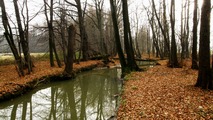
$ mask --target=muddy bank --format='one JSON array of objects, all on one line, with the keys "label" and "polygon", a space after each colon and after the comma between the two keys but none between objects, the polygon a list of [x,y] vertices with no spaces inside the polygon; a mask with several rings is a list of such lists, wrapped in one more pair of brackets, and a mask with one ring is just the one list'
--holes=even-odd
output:
[{"label": "muddy bank", "polygon": [[[29,91],[33,89],[42,84],[44,84],[55,81],[70,80],[70,78],[68,78],[62,74],[63,70],[63,68],[57,72],[49,73],[49,74],[35,78],[34,79],[31,75],[27,76],[28,78],[26,79],[30,79],[31,76],[32,78],[31,80],[23,81],[21,83],[21,79],[19,79],[11,81],[9,80],[0,85],[1,89],[0,90],[0,102],[13,99],[14,98],[18,96],[20,96]],[[79,72],[90,70],[97,67],[98,66],[100,66],[100,62],[96,62],[92,64],[88,64],[80,66],[74,67],[74,73],[72,77],[74,78],[76,74],[81,73]]]}]

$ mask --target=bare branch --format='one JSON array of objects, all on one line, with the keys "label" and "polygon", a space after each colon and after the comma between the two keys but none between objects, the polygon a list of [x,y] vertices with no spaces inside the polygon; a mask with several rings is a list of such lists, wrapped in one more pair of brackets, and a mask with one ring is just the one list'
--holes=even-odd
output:
[{"label": "bare branch", "polygon": [[66,0],[65,1],[65,2],[72,6],[73,6],[77,8],[77,5],[74,4]]}]

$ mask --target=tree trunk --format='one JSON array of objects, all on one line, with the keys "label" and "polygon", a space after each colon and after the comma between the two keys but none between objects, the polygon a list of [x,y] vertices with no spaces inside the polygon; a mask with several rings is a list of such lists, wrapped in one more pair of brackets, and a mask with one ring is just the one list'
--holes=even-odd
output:
[{"label": "tree trunk", "polygon": [[5,8],[4,0],[0,0],[0,3],[2,15],[2,22],[5,30],[4,35],[9,45],[15,59],[16,63],[18,67],[17,69],[18,73],[20,76],[24,76],[23,66],[21,56],[19,54],[14,42],[13,35],[11,28],[8,21],[7,14]]},{"label": "tree trunk", "polygon": [[84,22],[83,13],[82,15],[81,1],[79,0],[75,0],[76,4],[77,4],[78,16],[79,22],[79,26],[81,38],[82,45],[81,46],[82,50],[82,54],[83,60],[86,60],[84,61],[88,60],[88,49],[89,51],[88,42],[88,37],[85,29]]},{"label": "tree trunk", "polygon": [[48,5],[47,0],[42,0],[44,1],[45,13],[47,23],[49,31],[49,55],[50,59],[49,57],[50,61],[50,66],[53,67],[54,65],[53,50],[53,30],[52,21],[53,17],[52,19],[53,15],[53,9],[52,11],[53,7],[53,0],[51,0],[50,11],[50,22],[47,14],[47,7]]},{"label": "tree trunk", "polygon": [[184,39],[185,41],[184,37],[185,39],[185,33],[184,35],[185,31],[185,30],[183,26],[184,26],[183,21],[184,21],[183,17],[184,7],[183,3],[184,4],[183,0],[182,0],[181,11],[181,33],[180,37],[181,47],[181,60],[185,59],[185,44]]},{"label": "tree trunk", "polygon": [[54,34],[53,21],[53,0],[49,1],[51,2],[50,5],[50,20],[48,25],[50,26],[48,26],[49,30],[50,38],[48,38],[52,40],[50,40],[52,44],[51,43],[51,47],[52,51],[50,52],[54,52],[53,53],[55,56],[58,67],[61,67],[62,66],[60,60],[58,56],[56,47],[55,42],[54,36],[55,38]]},{"label": "tree trunk", "polygon": [[56,47],[54,37],[53,40],[53,50],[56,60],[58,67],[62,67],[62,65],[58,55]]},{"label": "tree trunk", "polygon": [[[54,39],[54,35],[53,22],[53,0],[50,1],[50,5],[48,5],[47,1],[45,0],[44,0],[45,14],[48,26],[49,32],[49,48],[50,60],[50,64],[52,68],[54,65],[54,55],[55,53],[55,57],[58,65],[60,67],[62,66],[59,58],[57,52],[55,43]],[[49,20],[47,13],[47,6],[51,6],[50,7],[50,16],[49,14],[50,20]]]},{"label": "tree trunk", "polygon": [[76,32],[76,30],[74,26],[75,25],[70,25],[68,28],[68,49],[66,57],[67,56],[66,62],[67,61],[65,65],[65,67],[64,74],[72,77],[73,65],[74,48],[74,44]]},{"label": "tree trunk", "polygon": [[171,26],[171,34],[172,32],[171,41],[171,55],[170,53],[171,58],[169,63],[171,68],[179,67],[178,61],[177,58],[177,49],[175,37],[175,0],[172,0],[171,3],[171,12],[170,16]]},{"label": "tree trunk", "polygon": [[213,82],[211,76],[210,78],[211,73],[210,66],[210,22],[211,4],[211,0],[203,0],[203,3],[201,17],[200,35],[199,58],[199,66],[198,77],[197,82],[195,86],[200,87],[202,87],[204,89],[213,89]]},{"label": "tree trunk", "polygon": [[194,0],[194,10],[193,25],[193,39],[192,54],[192,64],[191,68],[194,69],[198,69],[197,58],[197,27],[198,23],[197,16],[197,10],[198,4],[197,0]]},{"label": "tree trunk", "polygon": [[164,39],[164,56],[168,56],[166,57],[170,56],[170,46],[169,31],[168,24],[166,14],[166,4],[165,0],[163,0],[163,26],[165,34]]},{"label": "tree trunk", "polygon": [[188,8],[187,6],[187,11],[186,24],[186,38],[185,42],[186,52],[186,58],[189,58],[189,53],[190,55],[189,50],[189,33],[190,35],[189,30],[189,16],[190,18],[189,13],[190,5],[190,1],[188,0],[187,3]]},{"label": "tree trunk", "polygon": [[[32,71],[32,63],[29,51],[29,47],[28,42],[26,38],[25,34],[22,27],[21,20],[19,12],[18,3],[17,5],[17,0],[13,0],[14,4],[15,11],[17,23],[18,25],[19,36],[22,47],[22,48],[24,55],[25,62],[24,64],[28,69],[28,70],[29,75]],[[28,32],[27,30],[26,32]]]},{"label": "tree trunk", "polygon": [[129,67],[130,71],[137,70],[135,71],[139,70],[139,68],[134,58],[134,53],[133,48],[130,43],[132,43],[132,40],[130,32],[129,18],[128,13],[128,9],[127,0],[122,0],[123,4],[123,18],[124,34],[124,40],[125,48],[127,55],[127,66]]},{"label": "tree trunk", "polygon": [[107,51],[107,49],[104,36],[104,30],[103,26],[104,28],[103,23],[104,23],[103,18],[103,10],[104,0],[94,0],[96,10],[97,24],[97,29],[98,27],[100,37],[99,38],[99,47],[100,47],[99,49],[101,54],[104,55],[108,54]]},{"label": "tree trunk", "polygon": [[[152,14],[151,18],[149,17],[150,15],[147,11],[147,14],[149,23],[152,31],[153,39],[153,45],[156,49],[156,56],[157,58],[159,54],[160,56],[160,58],[163,59],[163,55],[161,51],[160,50],[158,42],[157,37],[155,30],[155,25],[156,27],[154,19],[154,8],[152,8],[152,12],[151,16]],[[150,54],[150,48],[147,47],[148,54]],[[147,36],[150,36],[148,34],[148,30],[147,32]],[[147,44],[148,46],[148,41]]]},{"label": "tree trunk", "polygon": [[[169,41],[169,37],[167,35],[167,30],[166,32],[167,28],[167,25],[166,26],[165,24],[167,24],[166,16],[167,15],[165,15],[164,16],[164,29],[162,24],[161,24],[159,16],[158,17],[157,13],[154,0],[152,0],[152,5],[154,13],[157,19],[157,21],[161,31],[164,38],[165,48],[165,53],[166,55],[170,53],[170,49],[169,46],[170,48]],[[164,10],[164,14],[167,14],[166,13],[166,11],[167,10]],[[167,6],[163,6],[164,8],[165,9],[167,8],[165,7]]]},{"label": "tree trunk", "polygon": [[[67,23],[66,25],[67,22],[65,18],[66,16],[66,12],[64,8],[62,8],[60,19],[61,19],[61,26],[60,30],[61,34],[62,46],[64,62],[64,63],[68,62],[66,60],[66,56],[67,52],[66,54],[67,48],[67,44],[65,30],[66,32]],[[64,2],[62,7],[66,7],[64,5]]]},{"label": "tree trunk", "polygon": [[124,73],[127,66],[126,67],[126,63],[123,51],[121,45],[119,32],[117,19],[116,12],[116,7],[113,1],[114,0],[110,0],[111,12],[112,18],[114,29],[114,33],[116,45],[117,50],[120,62],[122,69],[122,73]]}]

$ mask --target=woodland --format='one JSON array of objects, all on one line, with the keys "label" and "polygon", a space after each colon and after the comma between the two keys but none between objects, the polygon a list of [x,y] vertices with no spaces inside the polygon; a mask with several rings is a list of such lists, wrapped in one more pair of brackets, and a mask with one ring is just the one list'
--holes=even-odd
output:
[{"label": "woodland", "polygon": [[[44,76],[59,74],[65,78],[73,78],[76,74],[76,69],[80,69],[95,64],[109,67],[113,64],[119,64],[121,67],[124,84],[123,90],[121,94],[121,103],[118,109],[117,119],[151,118],[166,119],[213,119],[213,64],[211,48],[211,41],[212,37],[211,26],[211,21],[212,9],[211,0],[182,0],[178,2],[175,0],[148,0],[145,2],[137,0],[39,0],[41,1],[16,0],[8,1],[4,0],[0,0],[0,56],[9,55],[12,57],[5,59],[0,59],[0,84],[1,88],[0,97],[6,91],[10,92],[14,85],[9,83],[25,84],[29,80],[38,79]],[[157,65],[149,67],[144,69],[137,64],[137,60],[146,61],[152,60],[157,61]]]}]

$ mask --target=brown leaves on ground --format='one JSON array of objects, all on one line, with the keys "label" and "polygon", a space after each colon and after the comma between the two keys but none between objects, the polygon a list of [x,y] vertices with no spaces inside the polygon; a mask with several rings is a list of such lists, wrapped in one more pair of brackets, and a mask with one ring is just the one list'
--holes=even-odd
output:
[{"label": "brown leaves on ground", "polygon": [[127,77],[128,81],[126,81],[124,87],[124,91],[122,95],[122,99],[121,104],[119,108],[117,118],[122,120],[143,119],[206,119],[213,120],[213,91],[203,90],[199,88],[193,87],[197,79],[197,71],[190,69],[186,67],[182,68],[169,68],[164,65],[161,66],[156,66],[152,68],[148,69],[148,71],[144,72],[134,72]]},{"label": "brown leaves on ground", "polygon": [[[21,88],[27,84],[25,83],[29,83],[36,79],[42,78],[42,77],[50,75],[56,75],[62,73],[64,69],[64,67],[60,68],[56,66],[57,67],[50,67],[49,61],[38,61],[40,62],[35,62],[35,67],[33,68],[33,72],[29,75],[27,75],[23,77],[19,77],[19,76],[15,68],[15,65],[10,65],[0,66],[0,97],[5,94],[10,93],[8,94],[12,93],[13,95],[13,92],[19,89],[23,89]],[[74,70],[77,69],[91,65],[93,65],[101,62],[97,61],[93,60],[93,61],[80,62],[80,64],[74,64]]]}]

